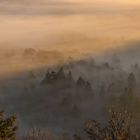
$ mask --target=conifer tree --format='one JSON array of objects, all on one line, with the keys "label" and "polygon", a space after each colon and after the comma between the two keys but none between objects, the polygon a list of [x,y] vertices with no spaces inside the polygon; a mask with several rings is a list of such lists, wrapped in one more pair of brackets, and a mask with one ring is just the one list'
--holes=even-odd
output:
[{"label": "conifer tree", "polygon": [[4,113],[2,110],[0,113],[0,140],[15,140],[16,139],[16,135],[17,127],[15,121],[16,123],[16,118],[13,116],[6,118],[4,117]]},{"label": "conifer tree", "polygon": [[128,77],[127,84],[127,88],[133,90],[135,89],[136,85],[136,79],[134,74],[132,73],[130,73]]}]

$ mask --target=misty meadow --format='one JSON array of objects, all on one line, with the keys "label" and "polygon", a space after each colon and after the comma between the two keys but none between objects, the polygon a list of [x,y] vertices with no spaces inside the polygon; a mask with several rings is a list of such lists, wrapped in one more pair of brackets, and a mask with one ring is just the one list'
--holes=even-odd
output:
[{"label": "misty meadow", "polygon": [[120,0],[116,1],[110,0],[101,0],[97,1],[87,0],[66,0],[13,0],[0,0],[0,93],[0,140],[140,140],[140,82],[140,31],[140,2],[137,0]]}]

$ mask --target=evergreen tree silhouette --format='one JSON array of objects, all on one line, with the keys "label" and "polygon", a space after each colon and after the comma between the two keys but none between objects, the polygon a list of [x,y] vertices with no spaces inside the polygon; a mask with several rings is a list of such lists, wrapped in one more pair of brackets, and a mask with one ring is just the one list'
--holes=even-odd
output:
[{"label": "evergreen tree silhouette", "polygon": [[15,140],[16,138],[16,133],[17,127],[15,123],[16,122],[16,118],[13,116],[6,118],[4,117],[4,113],[2,110],[0,113],[0,140]]}]

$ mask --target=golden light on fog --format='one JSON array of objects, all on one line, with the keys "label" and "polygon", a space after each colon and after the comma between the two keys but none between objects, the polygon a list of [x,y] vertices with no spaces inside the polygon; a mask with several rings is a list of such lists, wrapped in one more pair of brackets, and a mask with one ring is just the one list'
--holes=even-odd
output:
[{"label": "golden light on fog", "polygon": [[76,3],[85,3],[83,4],[87,3],[91,3],[92,5],[92,3],[103,4],[118,4],[116,3],[120,4],[124,4],[126,5],[129,4],[133,4],[131,5],[135,4],[134,5],[140,4],[140,1],[138,0],[66,0],[68,1],[63,0],[61,1]]},{"label": "golden light on fog", "polygon": [[[0,21],[0,48],[21,48],[25,48],[32,47],[36,49],[42,49],[56,51],[60,51],[65,54],[64,59],[69,56],[75,57],[79,57],[83,55],[89,54],[93,54],[95,56],[100,55],[105,53],[109,50],[121,48],[130,42],[134,42],[139,40],[140,32],[140,12],[134,5],[138,6],[140,2],[137,0],[130,1],[132,0],[101,0],[95,1],[91,0],[85,1],[87,0],[69,0],[66,2],[65,0],[61,0],[62,3],[65,2],[65,5],[58,4],[44,8],[40,7],[31,7],[24,9],[26,7],[22,6],[23,10],[16,6],[12,7],[10,12],[8,11],[1,11]],[[13,71],[18,71],[28,69],[27,65],[26,68],[24,62],[16,62],[21,65],[16,64],[14,60],[14,62],[9,62],[13,67]],[[2,69],[1,67],[1,71],[6,72],[6,69],[9,73],[9,70],[6,64]],[[34,64],[33,67],[42,67]],[[69,5],[68,3],[71,3],[75,5]],[[116,3],[119,5],[117,7]],[[11,15],[11,11],[13,12]]]}]

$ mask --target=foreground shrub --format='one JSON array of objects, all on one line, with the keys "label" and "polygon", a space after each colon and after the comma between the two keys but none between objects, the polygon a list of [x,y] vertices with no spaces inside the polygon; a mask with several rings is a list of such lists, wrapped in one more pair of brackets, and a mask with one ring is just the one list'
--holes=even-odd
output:
[{"label": "foreground shrub", "polygon": [[111,113],[111,117],[106,126],[101,126],[101,124],[93,120],[86,123],[85,128],[86,134],[88,135],[89,139],[94,140],[139,140],[139,138],[137,134],[134,134],[134,129],[132,127],[132,118],[130,114],[126,111],[125,111],[122,113],[111,110],[110,113]]},{"label": "foreground shrub", "polygon": [[0,140],[15,140],[16,138],[16,133],[17,127],[15,123],[16,122],[16,118],[13,116],[6,118],[4,116],[4,112],[0,112]]}]

